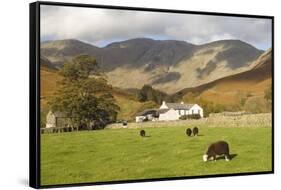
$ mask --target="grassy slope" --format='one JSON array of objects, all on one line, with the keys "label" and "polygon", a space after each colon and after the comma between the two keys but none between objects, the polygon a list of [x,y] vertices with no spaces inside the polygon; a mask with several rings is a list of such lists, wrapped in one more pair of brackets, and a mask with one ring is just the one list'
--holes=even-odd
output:
[{"label": "grassy slope", "polygon": [[217,103],[225,105],[234,104],[239,101],[239,96],[242,94],[247,95],[245,94],[250,94],[251,97],[264,97],[264,91],[271,86],[272,82],[271,67],[267,66],[265,67],[252,70],[241,73],[220,79],[216,81],[193,88],[184,89],[181,93],[183,94],[183,99],[187,98],[187,93],[190,92],[199,93],[198,97],[202,97],[204,99]]},{"label": "grassy slope", "polygon": [[[180,126],[178,127],[148,128],[145,130],[150,137],[142,138],[138,135],[139,129],[121,129],[84,132],[63,133],[59,134],[46,134],[42,136],[41,161],[41,181],[43,185],[52,184],[74,183],[133,179],[156,178],[179,176],[206,175],[211,174],[234,173],[248,172],[267,171],[271,171],[271,128],[267,127],[255,128],[240,127],[234,128],[218,128],[202,126],[200,130],[201,137],[185,137],[185,127]],[[230,145],[230,153],[238,155],[230,162],[222,161],[203,163],[202,156],[209,143],[220,139],[227,140]]]},{"label": "grassy slope", "polygon": [[49,109],[47,103],[47,99],[54,93],[56,88],[58,87],[57,83],[60,79],[60,76],[58,75],[56,70],[43,66],[41,66],[40,71],[41,80],[40,81],[40,85],[41,89],[40,94],[40,98],[41,108],[40,106],[41,112],[41,120],[44,124],[46,119],[46,114],[48,113]]},{"label": "grassy slope", "polygon": [[271,49],[270,49],[259,57],[254,63],[254,67],[250,70],[240,73],[222,78],[206,84],[192,88],[183,89],[183,90],[177,93],[181,97],[183,97],[183,99],[187,99],[187,93],[190,92],[197,93],[197,96],[201,97],[204,99],[217,103],[225,105],[230,104],[235,104],[240,101],[239,98],[241,98],[241,94],[243,95],[249,94],[251,98],[255,97],[259,97],[263,99],[264,91],[271,86],[272,82],[272,62]]},{"label": "grassy slope", "polygon": [[[271,79],[267,79],[257,82],[249,80],[242,81],[244,82],[238,81],[235,77],[234,79],[230,78],[229,80],[222,80],[215,83],[216,84],[203,90],[200,96],[207,100],[226,105],[231,104],[237,103],[238,99],[237,92],[244,93],[248,93],[250,92],[252,96],[259,96],[263,97],[264,90],[271,85]],[[118,115],[118,121],[123,119],[128,120],[133,120],[136,113],[143,111],[145,109],[158,107],[159,106],[152,102],[141,103],[137,101],[135,97],[131,94],[126,92],[119,89],[114,89],[114,96],[117,102],[121,109]],[[60,78],[56,71],[41,67],[41,98],[42,108],[41,112],[43,116],[49,110],[46,104],[47,98],[51,96],[55,91],[57,87],[57,83],[56,82],[60,80]],[[200,91],[201,89],[195,88],[195,91]],[[185,100],[185,96],[183,96],[183,100]],[[230,86],[232,90],[229,89]]]},{"label": "grassy slope", "polygon": [[52,95],[55,91],[58,86],[57,83],[60,79],[60,77],[55,70],[53,70],[43,66],[41,66],[40,70],[41,82],[40,80],[41,92],[40,91],[41,99],[42,104],[43,102],[43,107],[46,103],[46,99]]},{"label": "grassy slope", "polygon": [[[224,82],[217,85],[216,86],[209,89],[200,94],[200,97],[207,100],[217,103],[226,105],[229,104],[234,104],[238,102],[239,100],[239,94],[250,94],[252,98],[253,97],[262,97],[264,96],[264,92],[267,88],[271,86],[271,79],[266,79],[266,80],[256,83],[246,81],[242,83],[241,82],[231,81]],[[229,88],[230,86],[232,89],[231,91]]]}]

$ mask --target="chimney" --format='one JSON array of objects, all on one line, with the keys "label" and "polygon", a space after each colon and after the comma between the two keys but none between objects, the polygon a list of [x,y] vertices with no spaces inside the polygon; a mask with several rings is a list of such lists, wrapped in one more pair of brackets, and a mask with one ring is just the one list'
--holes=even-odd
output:
[{"label": "chimney", "polygon": [[159,109],[166,109],[167,107],[166,102],[164,101],[162,101],[162,104]]}]

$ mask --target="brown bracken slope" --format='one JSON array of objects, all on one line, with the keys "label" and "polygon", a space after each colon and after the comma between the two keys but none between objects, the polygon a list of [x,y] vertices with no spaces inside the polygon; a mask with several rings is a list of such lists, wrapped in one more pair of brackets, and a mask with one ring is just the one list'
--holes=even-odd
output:
[{"label": "brown bracken slope", "polygon": [[269,50],[262,54],[255,62],[252,69],[244,72],[223,78],[217,80],[194,88],[187,88],[183,90],[176,93],[179,98],[185,98],[189,92],[191,92],[204,99],[211,101],[215,103],[226,104],[235,104],[238,100],[240,94],[246,94],[251,97],[259,96],[263,96],[265,89],[271,86],[272,82],[272,52],[270,48]]}]

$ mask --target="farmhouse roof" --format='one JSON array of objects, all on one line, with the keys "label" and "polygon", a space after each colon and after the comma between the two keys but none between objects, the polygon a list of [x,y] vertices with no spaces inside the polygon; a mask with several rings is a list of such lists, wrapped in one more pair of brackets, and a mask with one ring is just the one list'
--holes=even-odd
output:
[{"label": "farmhouse roof", "polygon": [[57,111],[50,111],[49,114],[51,114],[55,116],[56,117],[65,117],[65,114],[61,112]]},{"label": "farmhouse roof", "polygon": [[190,104],[176,103],[166,103],[166,104],[168,108],[179,109],[183,109],[188,110],[195,104]]},{"label": "farmhouse roof", "polygon": [[157,110],[153,109],[147,109],[143,111],[138,113],[136,116],[145,116],[149,114],[155,114],[153,115],[157,114]]},{"label": "farmhouse roof", "polygon": [[171,109],[160,109],[156,112],[159,114],[161,114],[165,113]]}]

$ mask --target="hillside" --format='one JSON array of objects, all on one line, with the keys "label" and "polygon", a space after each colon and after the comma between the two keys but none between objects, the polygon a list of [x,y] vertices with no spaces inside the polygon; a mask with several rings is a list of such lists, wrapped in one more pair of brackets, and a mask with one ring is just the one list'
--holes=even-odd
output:
[{"label": "hillside", "polygon": [[[138,102],[135,97],[134,93],[128,92],[124,90],[116,88],[114,88],[113,93],[114,98],[115,98],[117,103],[121,109],[118,115],[118,120],[134,120],[135,115],[139,112],[143,111],[145,109],[159,107],[153,102]],[[48,99],[49,98],[53,95],[56,90],[59,87],[57,82],[62,78],[58,75],[58,71],[55,69],[51,69],[43,64],[42,63],[42,58],[41,60],[41,66],[40,70],[41,80],[40,86],[41,84],[41,92],[40,96],[41,106],[41,113],[44,117],[49,110],[47,103]]]},{"label": "hillside", "polygon": [[270,48],[269,50],[262,54],[252,65],[252,69],[241,73],[219,79],[210,83],[206,84],[193,88],[187,88],[174,94],[180,98],[184,99],[188,99],[188,94],[192,92],[197,97],[201,97],[207,100],[217,103],[224,104],[224,105],[237,103],[241,97],[246,95],[247,98],[250,99],[254,97],[264,97],[264,91],[271,86],[272,80],[272,52]]},{"label": "hillside", "polygon": [[105,71],[109,83],[116,87],[128,89],[129,88],[140,88],[145,84],[150,84],[155,88],[171,94],[188,87],[193,87],[208,83],[218,79],[248,70],[252,67],[251,65],[263,52],[244,42],[237,40],[223,40],[201,45],[195,45],[183,41],[169,40],[156,40],[145,38],[138,38],[124,41],[111,43],[105,47],[101,48],[76,40],[64,40],[43,42],[41,46],[41,54],[50,60],[56,67],[60,67],[74,56],[81,54],[87,54],[95,56],[101,68]]},{"label": "hillside", "polygon": [[[219,104],[227,106],[239,103],[241,98],[245,98],[249,101],[254,98],[264,96],[264,91],[271,86],[272,80],[272,61],[271,48],[256,59],[251,65],[251,69],[243,72],[222,78],[206,84],[191,88],[186,88],[174,94],[175,99],[182,100],[186,102],[190,101],[190,92],[196,99],[201,98]],[[158,107],[158,105],[152,102],[138,102],[135,95],[137,90],[125,90],[120,88],[114,87],[113,95],[121,109],[118,115],[118,119],[132,120],[137,113],[145,109]],[[48,59],[41,59],[41,96],[42,110],[47,112],[46,104],[47,98],[53,94],[58,87],[57,81],[59,81],[60,77],[57,72],[58,71]]]},{"label": "hillside", "polygon": [[81,54],[88,54],[96,57],[99,53],[99,48],[96,47],[92,45],[73,39],[72,39],[67,40],[49,41],[41,43],[41,48],[40,53],[41,51],[41,56],[45,57],[57,67],[61,67],[63,64],[71,59],[75,56]]}]

